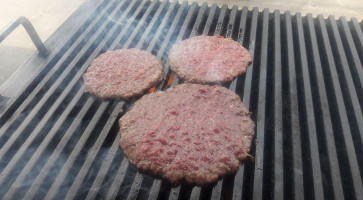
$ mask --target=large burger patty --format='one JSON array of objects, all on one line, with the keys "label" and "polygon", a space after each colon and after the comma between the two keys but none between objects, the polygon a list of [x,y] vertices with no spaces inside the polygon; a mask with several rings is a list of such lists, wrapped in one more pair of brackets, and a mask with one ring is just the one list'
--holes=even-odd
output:
[{"label": "large burger patty", "polygon": [[109,51],[101,55],[94,60],[83,77],[86,88],[89,92],[103,98],[128,98],[142,93],[147,89],[158,83],[162,78],[162,63],[154,56],[148,52],[136,49],[120,49],[122,50]]},{"label": "large burger patty", "polygon": [[206,36],[204,35],[191,38],[183,41],[173,46],[169,55],[170,68],[177,73],[179,77],[184,78],[187,82],[200,83],[211,83],[232,81],[237,76],[245,72],[249,64],[252,60],[251,56],[247,50],[238,43],[229,38],[227,39],[220,36]]},{"label": "large burger patty", "polygon": [[174,183],[178,183],[184,179],[189,183],[204,184],[216,181],[226,174],[234,173],[238,170],[240,163],[245,160],[250,148],[251,142],[254,132],[254,125],[247,107],[242,103],[238,95],[221,86],[213,86],[185,83],[164,91],[155,92],[144,96],[135,103],[134,107],[119,120],[121,138],[120,144],[131,163],[135,164],[138,168],[156,175],[160,175]]}]

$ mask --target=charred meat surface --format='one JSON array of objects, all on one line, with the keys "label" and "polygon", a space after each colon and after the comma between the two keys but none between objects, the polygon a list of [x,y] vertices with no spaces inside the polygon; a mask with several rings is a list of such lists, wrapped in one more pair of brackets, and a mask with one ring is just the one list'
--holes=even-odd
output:
[{"label": "charred meat surface", "polygon": [[246,158],[249,152],[254,131],[254,123],[251,119],[248,109],[241,101],[239,96],[224,87],[186,83],[164,91],[155,92],[144,96],[135,103],[134,107],[119,120],[121,138],[120,145],[131,163],[135,164],[138,168],[156,175],[160,175],[175,184],[183,180],[193,184],[205,184],[213,182],[225,175],[234,173],[238,170],[239,166]]},{"label": "charred meat surface", "polygon": [[248,66],[252,61],[250,53],[237,42],[230,38],[225,38],[221,36],[208,36],[202,35],[185,40],[173,46],[169,55],[170,68],[177,73],[179,77],[184,78],[187,82],[198,83],[214,83],[231,81],[239,75],[245,72]]},{"label": "charred meat surface", "polygon": [[86,88],[89,92],[103,98],[129,98],[143,93],[147,89],[155,85],[161,81],[163,68],[161,62],[149,52],[136,49],[120,49],[122,50],[109,51],[101,55],[94,60],[83,77]]}]

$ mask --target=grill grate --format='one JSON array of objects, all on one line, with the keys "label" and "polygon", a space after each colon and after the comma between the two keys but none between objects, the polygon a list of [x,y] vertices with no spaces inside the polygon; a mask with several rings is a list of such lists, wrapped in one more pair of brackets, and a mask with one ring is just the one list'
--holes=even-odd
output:
[{"label": "grill grate", "polygon": [[[112,0],[89,4],[82,8],[90,11],[86,16],[72,15],[75,21],[82,19],[82,23],[75,26],[65,39],[58,32],[52,37],[60,41],[48,57],[42,61],[38,71],[14,97],[6,100],[0,111],[0,194],[5,199],[116,199],[314,199],[363,199],[362,179],[363,175],[363,67],[363,24],[354,19],[348,21],[343,17],[338,20],[331,16],[325,20],[320,14],[317,18],[307,15],[274,12],[243,9],[213,6],[162,1],[132,0]],[[237,93],[253,113],[252,117],[256,124],[256,142],[251,152],[255,157],[255,162],[245,162],[236,175],[223,178],[212,187],[193,187],[185,184],[172,188],[167,182],[139,173],[134,165],[129,164],[118,144],[119,139],[117,120],[132,104],[137,99],[103,101],[85,92],[81,76],[95,57],[109,49],[126,48],[140,48],[151,52],[162,60],[167,81],[170,73],[167,55],[172,43],[200,34],[219,35],[235,39],[249,49],[254,60],[245,74],[224,86]],[[168,86],[165,80],[156,90],[163,90]],[[179,80],[176,76],[170,86],[178,84]],[[66,22],[63,28],[74,24]]]}]

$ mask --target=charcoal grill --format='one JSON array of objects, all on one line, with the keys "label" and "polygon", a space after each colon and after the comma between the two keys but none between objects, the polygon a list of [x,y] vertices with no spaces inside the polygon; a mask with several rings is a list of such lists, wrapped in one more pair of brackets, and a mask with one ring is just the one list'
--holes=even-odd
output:
[{"label": "charcoal grill", "polygon": [[[363,175],[363,89],[363,23],[354,18],[349,21],[343,17],[339,18],[296,14],[285,12],[253,9],[202,4],[137,0],[109,0],[101,1],[90,0],[83,5],[44,43],[50,54],[44,58],[37,52],[1,88],[0,127],[0,197],[7,199],[219,199],[363,199],[362,179]],[[195,187],[185,184],[174,188],[165,181],[138,172],[135,166],[128,162],[119,146],[119,140],[117,119],[137,100],[102,100],[85,92],[81,76],[94,58],[107,50],[122,48],[140,48],[151,52],[163,61],[166,78],[155,90],[166,90],[170,73],[167,57],[171,45],[178,41],[201,34],[220,35],[236,40],[250,51],[254,60],[247,72],[224,86],[237,93],[253,113],[252,117],[256,124],[256,137],[251,153],[256,158],[243,164],[236,175],[223,178],[213,186]],[[171,87],[181,82],[176,76],[172,81]]]}]

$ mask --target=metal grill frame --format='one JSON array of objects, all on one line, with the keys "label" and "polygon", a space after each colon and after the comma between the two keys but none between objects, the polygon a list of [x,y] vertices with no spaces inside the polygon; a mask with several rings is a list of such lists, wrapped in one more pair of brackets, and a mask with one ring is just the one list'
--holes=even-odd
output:
[{"label": "metal grill frame", "polygon": [[[173,2],[117,0],[100,2],[92,0],[83,4],[44,44],[51,54],[45,59],[35,53],[0,89],[4,104],[0,109],[0,192],[4,199],[20,198],[35,199],[75,199],[114,198],[143,199],[304,199],[363,199],[362,177],[363,159],[363,117],[362,113],[363,99],[362,91],[363,81],[363,24],[353,18],[349,22],[343,17],[336,21],[332,15],[326,19],[320,15],[314,19],[310,13],[303,18],[300,14],[292,15],[288,12],[281,14],[278,10],[271,13],[266,8],[261,12],[256,8],[249,10],[246,6],[240,11],[236,5],[230,9],[226,6],[213,6]],[[140,173],[128,162],[119,146],[117,120],[136,98],[128,101],[118,100],[101,100],[86,93],[80,77],[95,57],[108,49],[135,47],[149,51],[162,60],[167,80],[170,74],[167,53],[173,43],[199,34],[220,35],[234,39],[250,50],[253,60],[246,73],[225,86],[237,93],[253,113],[252,117],[256,124],[256,144],[251,149],[256,161],[243,164],[236,175],[223,178],[213,187],[193,187],[186,184],[173,188],[167,182]],[[165,90],[166,80],[158,86],[157,90]],[[180,80],[175,76],[171,86],[178,84]],[[19,80],[24,80],[24,85],[20,87]],[[35,72],[33,76],[27,77],[30,72]],[[24,182],[31,183],[21,187]]]}]

